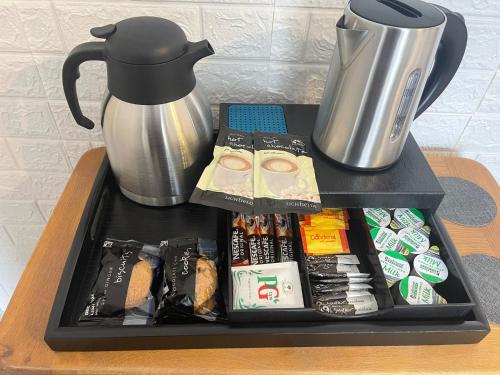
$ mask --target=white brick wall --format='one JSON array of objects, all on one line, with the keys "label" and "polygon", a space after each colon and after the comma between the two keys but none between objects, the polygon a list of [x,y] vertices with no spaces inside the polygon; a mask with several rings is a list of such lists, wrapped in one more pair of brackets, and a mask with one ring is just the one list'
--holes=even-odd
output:
[{"label": "white brick wall", "polygon": [[[61,84],[61,66],[69,50],[79,43],[90,40],[89,28],[136,15],[155,15],[168,18],[180,24],[192,41],[207,37],[216,49],[216,56],[204,60],[196,65],[197,77],[205,85],[216,119],[218,103],[222,101],[304,103],[318,103],[321,97],[330,59],[335,42],[335,22],[340,17],[345,0],[134,0],[1,0],[0,5],[0,310],[5,306],[20,274],[71,172],[82,153],[91,148],[102,146],[102,135],[99,129],[88,131],[76,126],[66,105]],[[440,4],[463,13],[469,28],[470,39],[465,59],[454,81],[442,96],[414,125],[413,131],[420,145],[448,153],[464,155],[482,162],[500,179],[500,0],[432,0]],[[100,99],[106,83],[104,63],[93,62],[82,65],[78,89],[84,113],[97,122],[99,118]]]}]

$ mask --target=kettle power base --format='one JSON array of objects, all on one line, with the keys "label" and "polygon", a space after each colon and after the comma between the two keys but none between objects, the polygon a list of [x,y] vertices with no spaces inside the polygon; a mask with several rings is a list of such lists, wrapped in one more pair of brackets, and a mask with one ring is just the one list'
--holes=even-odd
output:
[{"label": "kettle power base", "polygon": [[[314,146],[310,145],[310,154],[313,159],[317,182],[322,196],[323,207],[418,207],[435,212],[444,197],[444,192],[442,188],[412,135],[410,133],[399,161],[390,168],[374,173],[369,173],[347,169],[333,162]],[[282,105],[288,133],[305,136],[311,138],[312,132],[319,106],[314,105]],[[230,109],[234,104],[220,104],[219,124],[221,128],[230,126]]]},{"label": "kettle power base", "polygon": [[[348,165],[331,158],[327,157],[329,156],[324,155],[324,157],[330,159],[331,163],[343,168],[350,170],[354,172],[365,173],[378,173],[387,170],[391,168],[399,162],[399,159],[392,163],[386,166],[379,168],[359,168]],[[314,143],[314,140],[313,142],[313,147],[317,149],[317,150],[321,152],[318,148]]]},{"label": "kettle power base", "polygon": [[[76,322],[82,310],[99,266],[100,254],[96,250],[104,238],[134,239],[148,243],[156,243],[165,238],[190,234],[208,238],[216,238],[223,244],[228,235],[227,212],[198,205],[185,204],[173,207],[156,208],[139,205],[121,195],[106,157],[98,174],[75,236],[61,279],[45,334],[45,340],[52,349],[59,351],[82,351],[184,348],[337,346],[356,345],[422,345],[475,343],[483,339],[489,332],[488,322],[479,305],[461,264],[460,258],[443,225],[431,209],[433,200],[419,199],[427,204],[426,216],[438,240],[446,251],[447,262],[453,265],[454,286],[466,292],[468,301],[437,306],[425,310],[426,317],[420,308],[399,305],[386,317],[328,321],[299,321],[302,317],[284,322],[256,322],[255,317],[243,318],[237,322],[169,324],[154,326],[120,326],[112,327],[96,326],[76,327]],[[378,194],[361,199],[359,203],[345,192],[339,191],[340,197],[332,196],[331,185],[325,186],[325,182],[345,177],[348,172],[315,159],[316,168],[329,173],[329,179],[317,179],[324,198],[337,203],[341,207],[363,207],[368,200],[379,207]],[[290,132],[296,132],[297,121],[304,127],[313,125],[316,106],[285,106],[284,111]],[[389,192],[399,205],[407,197],[409,205],[416,200],[407,192],[400,194]],[[229,291],[227,272],[221,272],[220,282],[223,294]],[[358,198],[363,196],[359,191],[366,188],[354,185]],[[342,205],[344,193],[351,199]],[[224,257],[224,246],[219,246]],[[374,180],[371,186],[380,186]]]}]

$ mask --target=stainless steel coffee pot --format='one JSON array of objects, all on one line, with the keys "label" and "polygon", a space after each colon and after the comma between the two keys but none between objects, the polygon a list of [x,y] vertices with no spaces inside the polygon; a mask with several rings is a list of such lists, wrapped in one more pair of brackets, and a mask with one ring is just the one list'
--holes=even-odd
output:
[{"label": "stainless steel coffee pot", "polygon": [[463,57],[467,41],[467,30],[462,16],[447,9],[418,0],[351,0],[346,6],[344,14],[336,25],[337,42],[313,134],[314,143],[325,155],[349,168],[368,170],[376,170],[389,167],[397,161],[404,147],[412,122],[434,102],[447,86],[455,74]]},{"label": "stainless steel coffee pot", "polygon": [[101,119],[106,149],[110,164],[122,193],[132,200],[142,204],[156,206],[175,205],[188,200],[211,154],[213,128],[210,107],[194,75],[193,66],[200,59],[215,52],[206,40],[195,43],[188,42],[182,29],[176,23],[157,17],[136,17],[121,21],[116,24],[93,28],[91,34],[106,41],[83,43],[72,50],[64,63],[63,72],[63,85],[69,107],[77,123],[91,130],[95,124],[81,113],[76,91],[76,81],[79,77],[79,64],[89,60],[99,60],[107,62],[107,91],[104,96]]}]

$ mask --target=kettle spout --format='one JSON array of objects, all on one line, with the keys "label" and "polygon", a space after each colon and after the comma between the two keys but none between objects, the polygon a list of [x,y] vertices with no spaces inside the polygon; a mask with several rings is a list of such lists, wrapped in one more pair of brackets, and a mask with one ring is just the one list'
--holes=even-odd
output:
[{"label": "kettle spout", "polygon": [[197,42],[189,42],[187,50],[184,56],[187,63],[194,65],[198,61],[203,58],[214,54],[214,50],[208,41],[209,40],[204,40]]},{"label": "kettle spout", "polygon": [[339,49],[341,61],[344,66],[348,66],[361,51],[371,37],[372,35],[366,30],[361,30],[351,29],[347,28],[344,24],[344,15],[339,21],[336,26],[337,32],[337,45]]}]

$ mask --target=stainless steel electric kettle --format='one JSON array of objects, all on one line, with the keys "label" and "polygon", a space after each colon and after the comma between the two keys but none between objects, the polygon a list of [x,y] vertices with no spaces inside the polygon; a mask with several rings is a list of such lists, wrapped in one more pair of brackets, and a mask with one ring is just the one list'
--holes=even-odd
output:
[{"label": "stainless steel electric kettle", "polygon": [[368,170],[377,170],[389,167],[397,161],[404,147],[412,122],[434,102],[447,86],[455,74],[463,57],[467,41],[467,31],[463,17],[444,8],[417,0],[351,0],[346,6],[344,14],[336,25],[337,42],[313,134],[314,143],[325,155],[349,168]]},{"label": "stainless steel electric kettle", "polygon": [[89,60],[101,60],[106,62],[108,83],[103,103],[101,120],[108,158],[121,191],[125,196],[141,204],[156,206],[174,205],[187,201],[211,154],[213,128],[210,107],[197,82],[193,70],[193,65],[202,58],[215,53],[206,39],[196,43],[188,42],[184,33],[178,25],[165,19],[154,17],[134,17],[114,24],[91,29],[91,35],[106,41],[82,43],[71,51],[63,66],[63,87],[69,107],[77,123],[91,130],[95,124],[82,114],[76,92],[76,81],[79,77],[79,64]]}]

